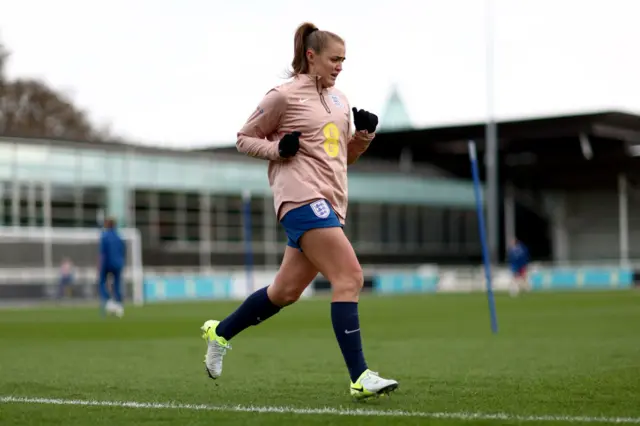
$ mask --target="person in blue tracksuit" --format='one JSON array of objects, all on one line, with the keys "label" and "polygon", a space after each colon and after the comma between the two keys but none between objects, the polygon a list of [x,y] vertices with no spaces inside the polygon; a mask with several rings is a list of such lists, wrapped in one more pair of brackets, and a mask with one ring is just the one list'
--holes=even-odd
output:
[{"label": "person in blue tracksuit", "polygon": [[527,267],[530,261],[528,249],[522,242],[514,238],[511,243],[507,253],[507,258],[513,279],[511,285],[510,292],[513,297],[521,291],[528,290],[527,271]]},{"label": "person in blue tracksuit", "polygon": [[[123,314],[121,286],[122,273],[126,262],[126,245],[124,241],[117,232],[116,225],[116,220],[109,218],[104,221],[104,227],[101,235],[100,242],[99,281],[99,293],[102,307],[109,313],[113,313],[119,316]],[[113,301],[110,295],[107,286],[107,280],[110,275],[112,278],[112,285]]]}]

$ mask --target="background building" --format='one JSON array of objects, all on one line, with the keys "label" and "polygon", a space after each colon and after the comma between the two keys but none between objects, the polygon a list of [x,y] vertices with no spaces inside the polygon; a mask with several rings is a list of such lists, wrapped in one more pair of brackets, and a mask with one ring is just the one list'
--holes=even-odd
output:
[{"label": "background building", "polygon": [[[276,219],[267,176],[267,163],[239,154],[234,146],[194,151],[155,149],[128,145],[0,137],[0,225],[6,229],[40,229],[97,228],[105,214],[116,217],[121,226],[139,230],[145,284],[136,287],[150,299],[167,297],[166,274],[175,274],[175,297],[199,296],[195,288],[218,288],[224,297],[241,296],[250,288],[270,283],[284,252],[286,236]],[[505,122],[499,124],[500,254],[505,252],[505,241],[516,235],[528,245],[537,266],[530,279],[541,286],[560,280],[566,285],[629,285],[635,278],[634,259],[640,258],[640,201],[637,147],[640,143],[640,117],[620,113],[603,113]],[[467,148],[468,139],[477,140],[481,159],[484,151],[484,124],[414,129],[398,94],[394,88],[382,118],[380,132],[367,153],[349,170],[349,217],[345,228],[366,271],[365,285],[387,291],[434,291],[439,288],[482,288],[481,248]],[[93,296],[98,251],[94,240],[74,244],[62,238],[47,247],[40,241],[0,241],[3,262],[0,277],[0,292],[5,295],[50,294],[57,264],[70,257],[84,278],[84,296]],[[610,268],[583,271],[580,266],[565,270],[578,264]],[[312,289],[328,288],[329,283],[318,278]],[[244,269],[262,271],[255,281]],[[196,284],[215,276],[218,284]],[[193,280],[184,274],[199,273]]]},{"label": "background building", "polygon": [[[539,117],[500,122],[498,126],[498,166],[501,230],[499,239],[502,243],[499,252],[504,253],[504,242],[516,235],[527,243],[535,259],[560,264],[633,264],[640,256],[640,116],[616,111],[598,112],[563,116]],[[398,131],[379,135],[367,154],[370,159],[383,158],[399,162],[409,157],[413,166],[434,165],[460,179],[470,179],[467,141],[474,138],[478,143],[478,156],[482,160],[485,150],[485,123],[472,123],[463,125]],[[479,161],[480,173],[484,176],[484,163]]]},{"label": "background building", "polygon": [[[0,138],[0,225],[15,227],[95,227],[98,219],[107,214],[117,218],[121,226],[137,228],[141,232],[144,264],[148,267],[201,266],[242,266],[245,262],[245,251],[242,204],[244,191],[251,197],[251,235],[254,263],[259,266],[277,266],[284,249],[286,238],[275,217],[273,202],[267,180],[266,163],[237,153],[235,147],[198,151],[176,151],[136,147],[130,145],[13,138]],[[480,259],[480,249],[473,191],[470,181],[452,177],[432,166],[423,165],[408,171],[395,159],[370,159],[366,155],[351,170],[349,177],[350,201],[346,231],[353,242],[363,263],[405,264],[431,262],[462,263]],[[14,250],[11,261],[24,265],[42,264],[42,259],[30,250]],[[405,113],[398,96],[394,91],[386,108],[393,122],[408,122],[398,112]],[[63,250],[81,265],[95,265],[95,252],[76,248],[81,253],[68,253],[71,249]],[[51,259],[55,265],[63,255],[62,250]]]}]

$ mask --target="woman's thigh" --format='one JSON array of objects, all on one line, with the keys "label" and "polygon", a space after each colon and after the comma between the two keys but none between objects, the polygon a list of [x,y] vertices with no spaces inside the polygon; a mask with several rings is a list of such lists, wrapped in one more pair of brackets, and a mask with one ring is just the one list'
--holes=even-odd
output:
[{"label": "woman's thigh", "polygon": [[363,284],[363,278],[362,269],[352,245],[340,227],[320,228],[310,230],[303,235],[300,242],[304,254],[313,266],[331,282],[334,295],[334,301],[357,301],[360,290]]}]

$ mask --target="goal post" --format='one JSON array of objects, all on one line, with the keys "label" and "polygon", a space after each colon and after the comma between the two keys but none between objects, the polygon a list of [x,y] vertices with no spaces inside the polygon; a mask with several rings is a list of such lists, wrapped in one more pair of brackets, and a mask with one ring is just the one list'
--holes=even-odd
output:
[{"label": "goal post", "polygon": [[[52,299],[57,295],[61,263],[68,258],[73,265],[75,280],[73,298],[78,299],[96,299],[97,292],[100,228],[4,227],[0,226],[0,291],[3,299],[15,300]],[[142,305],[144,301],[142,251],[140,233],[136,228],[119,228],[118,232],[127,245],[127,261],[123,277],[123,294],[136,305]]]}]

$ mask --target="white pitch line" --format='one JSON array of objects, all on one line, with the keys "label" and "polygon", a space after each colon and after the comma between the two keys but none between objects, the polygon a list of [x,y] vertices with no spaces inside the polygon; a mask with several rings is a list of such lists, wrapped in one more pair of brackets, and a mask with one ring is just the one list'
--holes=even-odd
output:
[{"label": "white pitch line", "polygon": [[427,412],[396,410],[383,410],[336,408],[301,408],[281,406],[208,405],[173,403],[157,403],[126,401],[109,401],[43,398],[33,397],[0,396],[0,403],[10,403],[85,406],[148,409],[175,409],[205,411],[258,413],[271,413],[321,415],[354,416],[393,417],[415,417],[436,419],[471,420],[496,420],[530,422],[602,423],[609,424],[640,424],[640,417],[599,417],[556,415],[519,415],[503,413],[455,412]]}]

